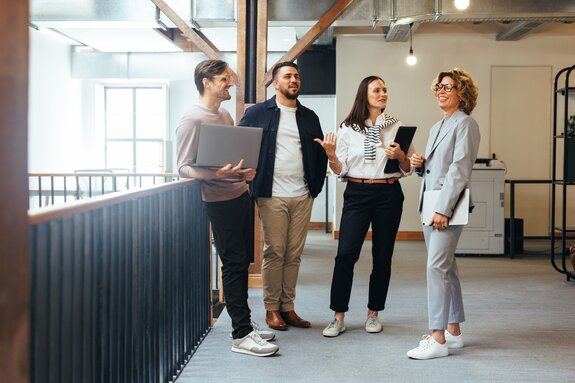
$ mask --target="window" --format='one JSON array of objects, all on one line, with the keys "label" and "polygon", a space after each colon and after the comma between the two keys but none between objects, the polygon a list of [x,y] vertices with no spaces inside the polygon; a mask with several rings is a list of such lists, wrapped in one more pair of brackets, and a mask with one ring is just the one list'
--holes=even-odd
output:
[{"label": "window", "polygon": [[167,103],[166,86],[146,86],[126,87],[104,86],[106,156],[105,154],[106,168],[113,169],[124,169],[129,172],[140,173],[163,173],[165,168],[165,160],[164,143],[166,139],[167,123],[166,107]]}]

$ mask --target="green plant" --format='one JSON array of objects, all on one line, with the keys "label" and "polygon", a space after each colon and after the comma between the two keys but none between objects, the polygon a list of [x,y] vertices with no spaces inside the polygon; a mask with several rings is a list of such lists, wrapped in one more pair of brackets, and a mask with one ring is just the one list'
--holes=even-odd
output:
[{"label": "green plant", "polygon": [[575,115],[571,115],[568,119],[568,121],[566,129],[566,136],[569,137],[575,137]]}]

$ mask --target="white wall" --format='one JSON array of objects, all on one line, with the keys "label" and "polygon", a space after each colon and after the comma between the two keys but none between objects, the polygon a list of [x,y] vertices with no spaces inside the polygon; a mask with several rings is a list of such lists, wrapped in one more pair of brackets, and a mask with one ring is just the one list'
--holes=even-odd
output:
[{"label": "white wall", "polygon": [[[575,25],[561,27],[571,29],[571,34],[534,33],[516,42],[496,42],[494,34],[471,34],[466,27],[454,25],[427,25],[423,24],[414,36],[414,50],[420,61],[415,67],[408,67],[404,60],[410,46],[406,43],[385,43],[383,36],[337,36],[337,66],[336,97],[318,97],[302,96],[301,101],[319,114],[324,132],[334,130],[350,109],[359,81],[367,75],[378,74],[386,80],[390,93],[388,112],[402,119],[404,123],[420,127],[413,143],[422,152],[430,126],[442,116],[428,87],[438,71],[457,66],[469,71],[480,85],[479,105],[473,114],[481,126],[482,138],[479,156],[486,157],[491,154],[490,138],[491,70],[493,66],[551,66],[554,75],[560,68],[575,64]],[[99,168],[104,166],[102,131],[96,118],[98,84],[101,77],[72,78],[70,46],[56,35],[44,30],[30,30],[29,155],[29,171],[70,171],[81,168]],[[136,71],[149,80],[153,78],[153,67],[163,67],[159,80],[167,82],[169,87],[169,144],[174,154],[174,133],[180,117],[189,106],[198,99],[193,79],[193,66],[205,56],[199,54],[141,55],[132,54],[130,61],[135,67],[126,69],[130,78]],[[420,231],[420,226],[415,207],[419,182],[415,176],[401,181],[406,198],[401,231]],[[330,179],[330,201],[338,200],[335,206],[330,203],[330,220],[338,221],[344,184],[336,183]],[[311,221],[320,222],[325,219],[324,192],[316,199]],[[509,146],[509,152],[503,153],[498,150],[497,155],[502,160],[526,149],[518,143]],[[223,105],[235,116],[235,102],[229,101]],[[267,59],[270,65],[280,57],[281,53],[271,53]],[[227,54],[225,58],[235,66],[235,54]],[[550,178],[549,174],[534,174],[532,178]],[[536,109],[525,113],[538,113]],[[175,75],[171,78],[165,78],[171,73]]]},{"label": "white wall", "polygon": [[[333,130],[336,124],[335,115],[335,104],[336,100],[335,96],[300,96],[299,101],[305,106],[313,110],[318,115],[324,134]],[[325,184],[321,192],[316,198],[314,202],[311,218],[311,222],[324,222],[326,217],[326,186]],[[325,181],[330,183],[327,187],[329,191],[328,196],[328,221],[332,222],[333,216],[333,192],[335,185],[335,177],[331,176]]]},{"label": "white wall", "polygon": [[82,158],[82,119],[83,109],[86,104],[82,98],[82,81],[72,79],[70,75],[71,59],[70,46],[54,33],[43,29],[39,30],[30,29],[29,95],[29,132],[28,167],[30,172],[67,172],[77,168],[77,159]]},{"label": "white wall", "polygon": [[[478,157],[487,157],[491,155],[490,140],[490,116],[491,66],[506,66],[533,65],[552,66],[554,75],[561,68],[575,64],[575,38],[568,36],[540,35],[532,34],[517,42],[497,42],[493,33],[488,35],[467,33],[465,27],[433,25],[427,33],[423,33],[423,28],[419,28],[413,39],[414,51],[418,58],[417,65],[410,67],[404,63],[409,49],[409,43],[386,43],[382,36],[337,36],[337,59],[336,109],[337,121],[342,121],[351,107],[358,84],[366,76],[375,74],[383,77],[389,90],[388,113],[400,118],[406,124],[419,126],[413,142],[417,151],[424,151],[429,130],[434,123],[442,117],[441,110],[437,106],[430,88],[431,82],[439,71],[455,67],[466,69],[479,84],[480,92],[477,109],[471,114],[479,122],[482,138]],[[405,196],[404,211],[400,231],[421,231],[416,206],[420,180],[413,176],[401,181]],[[520,151],[527,151],[532,149],[523,147],[520,141],[508,145],[508,151],[496,153],[502,161]],[[338,184],[336,194],[336,222],[341,215],[342,195],[345,184]],[[550,172],[544,174],[533,174],[532,178],[550,178]],[[537,110],[526,110],[525,113],[537,113]],[[541,128],[548,130],[548,126]]]}]

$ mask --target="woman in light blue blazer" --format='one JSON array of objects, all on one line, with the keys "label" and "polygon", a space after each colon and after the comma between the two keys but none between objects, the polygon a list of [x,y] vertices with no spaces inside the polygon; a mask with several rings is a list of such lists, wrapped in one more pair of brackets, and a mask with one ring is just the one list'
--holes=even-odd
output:
[{"label": "woman in light blue blazer", "polygon": [[[423,228],[428,255],[427,266],[427,284],[429,327],[432,335],[425,335],[417,347],[407,352],[407,356],[413,359],[428,359],[447,356],[450,348],[463,348],[460,324],[465,320],[462,296],[455,256],[455,252],[463,225],[448,225],[455,206],[465,189],[469,187],[472,169],[477,156],[480,139],[478,124],[470,115],[476,105],[478,90],[477,86],[469,74],[460,69],[455,68],[448,71],[440,72],[432,84],[432,89],[445,116],[432,127],[424,155],[414,154],[411,158],[411,165],[419,176],[423,177],[419,201],[419,212],[422,208],[424,191],[429,190],[441,190],[440,196],[435,204],[433,217]],[[470,201],[470,212],[474,202]]]}]

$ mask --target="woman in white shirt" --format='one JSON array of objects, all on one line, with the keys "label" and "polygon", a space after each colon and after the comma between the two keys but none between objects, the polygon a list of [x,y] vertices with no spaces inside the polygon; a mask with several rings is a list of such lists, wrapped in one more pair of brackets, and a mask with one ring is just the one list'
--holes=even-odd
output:
[{"label": "woman in white shirt", "polygon": [[[408,153],[404,152],[394,139],[401,122],[384,112],[387,105],[388,96],[385,82],[379,76],[369,76],[361,81],[350,113],[342,123],[336,137],[335,133],[328,133],[323,140],[316,140],[324,149],[328,157],[330,170],[342,177],[346,177],[348,182],[344,195],[344,203],[341,220],[339,241],[331,288],[330,308],[335,312],[334,320],[322,331],[325,337],[334,337],[345,331],[344,317],[348,309],[353,279],[354,266],[359,258],[361,248],[370,225],[372,229],[372,249],[373,265],[370,277],[367,318],[365,328],[367,332],[374,333],[382,331],[383,327],[378,318],[378,312],[384,309],[391,273],[391,262],[395,238],[400,222],[404,197],[398,179],[411,173],[409,156],[414,152],[413,146],[409,147]],[[389,160],[394,160],[391,172],[386,173],[384,170]]]}]

